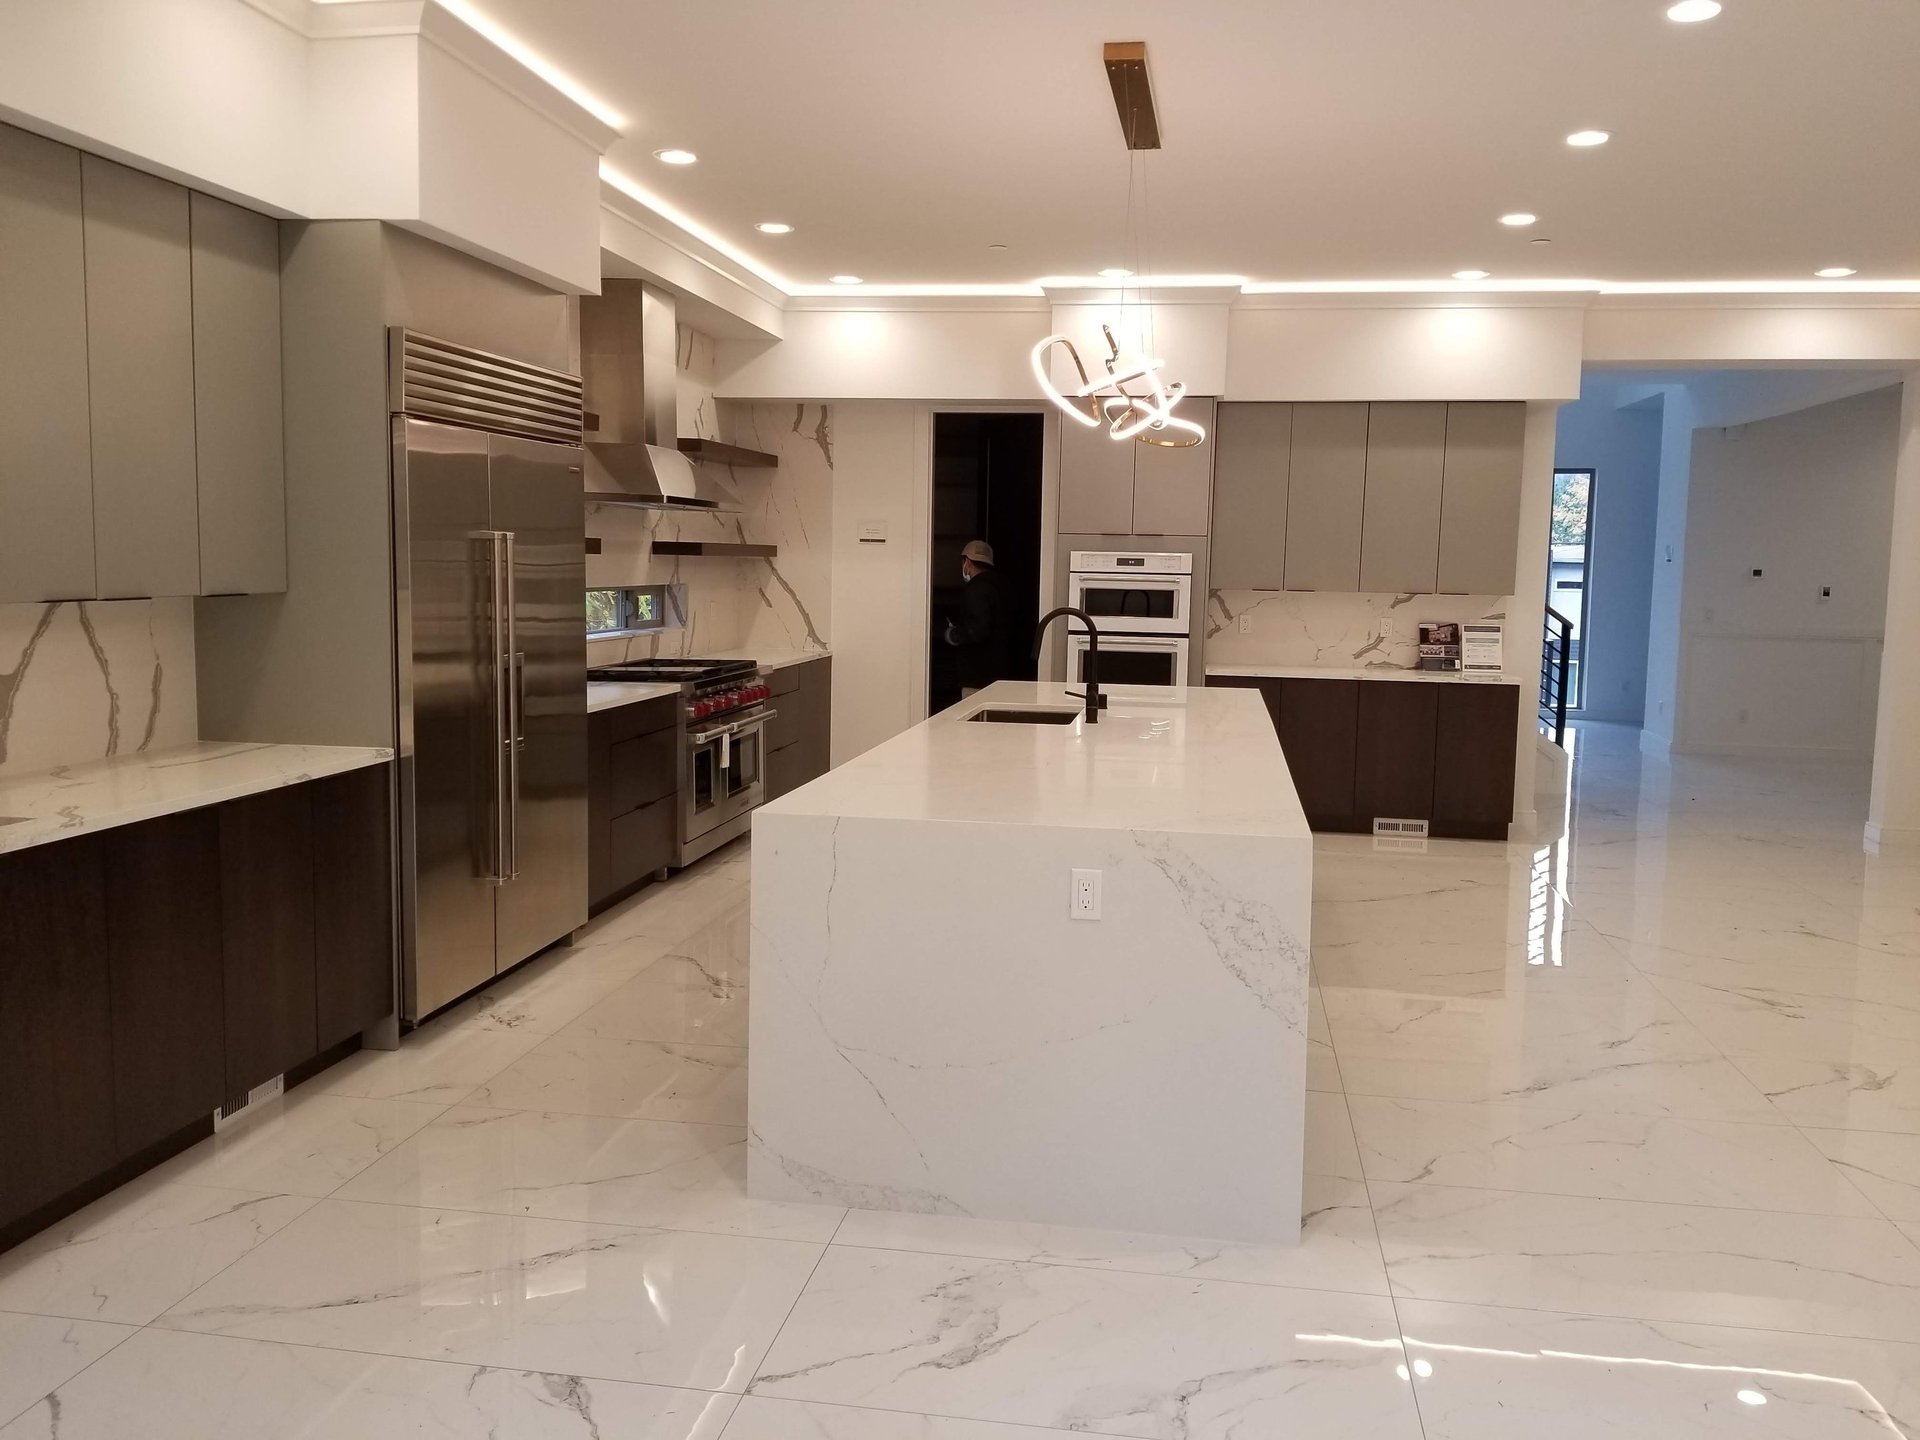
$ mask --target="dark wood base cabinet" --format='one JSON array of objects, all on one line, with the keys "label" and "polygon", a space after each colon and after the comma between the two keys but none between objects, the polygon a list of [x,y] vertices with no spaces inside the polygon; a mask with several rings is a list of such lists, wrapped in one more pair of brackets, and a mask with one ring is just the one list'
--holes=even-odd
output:
[{"label": "dark wood base cabinet", "polygon": [[770,677],[776,715],[766,728],[766,800],[776,799],[825,773],[830,767],[831,659],[824,657],[775,670]]},{"label": "dark wood base cabinet", "polygon": [[1259,689],[1272,716],[1309,825],[1318,832],[1372,833],[1376,819],[1425,820],[1433,837],[1505,840],[1511,823],[1518,714],[1518,687],[1498,684],[1265,677],[1214,676],[1209,686]]},{"label": "dark wood base cabinet", "polygon": [[589,911],[597,912],[640,889],[673,862],[677,854],[680,785],[677,720],[679,698],[669,696],[589,714],[588,833]]},{"label": "dark wood base cabinet", "polygon": [[376,766],[0,856],[0,1249],[9,1246],[211,1131],[213,1112],[271,1077],[294,1069],[384,1019],[394,1008],[389,772]]}]

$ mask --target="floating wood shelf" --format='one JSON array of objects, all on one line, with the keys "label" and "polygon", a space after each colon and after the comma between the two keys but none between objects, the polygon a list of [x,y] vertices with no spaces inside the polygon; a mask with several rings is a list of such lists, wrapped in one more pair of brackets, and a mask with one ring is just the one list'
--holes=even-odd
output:
[{"label": "floating wood shelf", "polygon": [[683,438],[677,441],[679,451],[698,461],[719,463],[740,467],[770,468],[779,465],[778,457],[773,454],[702,438]]},{"label": "floating wood shelf", "polygon": [[671,556],[699,556],[729,558],[774,558],[778,553],[776,545],[739,542],[707,541],[657,540],[652,545],[653,554]]}]

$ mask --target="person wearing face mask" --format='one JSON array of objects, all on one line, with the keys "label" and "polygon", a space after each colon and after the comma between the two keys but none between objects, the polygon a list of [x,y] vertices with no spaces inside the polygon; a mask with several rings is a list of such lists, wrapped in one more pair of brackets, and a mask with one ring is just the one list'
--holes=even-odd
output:
[{"label": "person wearing face mask", "polygon": [[991,545],[977,538],[963,547],[961,568],[964,583],[959,613],[947,620],[945,642],[956,649],[963,698],[1003,677],[1007,649],[1006,613]]}]

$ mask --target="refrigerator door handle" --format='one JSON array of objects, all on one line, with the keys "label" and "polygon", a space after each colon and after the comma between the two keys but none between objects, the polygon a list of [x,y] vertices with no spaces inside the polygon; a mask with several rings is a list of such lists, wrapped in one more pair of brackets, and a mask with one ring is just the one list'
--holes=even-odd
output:
[{"label": "refrigerator door handle", "polygon": [[490,702],[492,739],[488,773],[491,778],[490,850],[486,879],[495,884],[503,883],[510,877],[510,825],[507,761],[512,742],[509,700],[511,689],[508,642],[508,573],[505,531],[483,531],[479,536],[488,542],[488,597],[491,659]]},{"label": "refrigerator door handle", "polygon": [[521,756],[524,745],[524,689],[525,655],[518,646],[518,613],[515,532],[504,531],[501,539],[504,600],[503,664],[502,669],[505,714],[503,739],[505,804],[504,815],[503,878],[511,880],[520,874],[518,843],[521,779]]}]

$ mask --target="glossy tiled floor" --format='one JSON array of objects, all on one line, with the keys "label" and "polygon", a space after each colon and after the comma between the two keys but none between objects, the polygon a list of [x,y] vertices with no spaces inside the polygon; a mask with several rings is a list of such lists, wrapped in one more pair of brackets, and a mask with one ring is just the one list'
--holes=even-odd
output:
[{"label": "glossy tiled floor", "polygon": [[1599,1437],[1920,1437],[1920,864],[1861,856],[1865,774],[1840,767],[1643,762],[1622,733],[1585,735],[1567,841],[1382,851],[1366,840],[1325,840],[1318,858],[1307,1228],[1296,1249],[756,1202],[744,1196],[745,853],[723,854],[597,923],[584,945],[541,961],[386,1054],[364,1054],[0,1261],[0,1437],[75,1440],[348,1440],[407,1435],[525,1440],[1040,1440],[1087,1432],[1152,1440],[1364,1436],[1371,1440],[1595,1440]]}]

